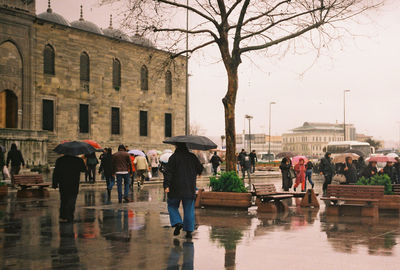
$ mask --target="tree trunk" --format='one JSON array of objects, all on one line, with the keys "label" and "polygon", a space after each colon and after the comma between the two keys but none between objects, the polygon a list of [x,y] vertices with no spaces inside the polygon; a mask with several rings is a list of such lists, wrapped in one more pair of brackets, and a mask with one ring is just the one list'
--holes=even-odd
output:
[{"label": "tree trunk", "polygon": [[226,94],[222,101],[224,105],[225,117],[225,132],[226,136],[225,140],[226,144],[226,171],[236,171],[236,143],[235,114],[235,110],[236,98],[238,87],[238,70],[237,66],[226,65],[226,68],[228,76],[228,89]]}]

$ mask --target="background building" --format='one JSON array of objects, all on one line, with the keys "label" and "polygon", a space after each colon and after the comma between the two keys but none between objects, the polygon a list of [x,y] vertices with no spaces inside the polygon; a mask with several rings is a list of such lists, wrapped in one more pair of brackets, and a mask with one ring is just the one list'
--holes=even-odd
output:
[{"label": "background building", "polygon": [[185,58],[181,57],[171,60],[169,53],[158,49],[147,39],[137,34],[131,37],[112,26],[112,19],[107,29],[101,29],[94,24],[85,20],[82,10],[77,10],[77,20],[71,23],[51,9],[50,4],[46,12],[36,15],[35,10],[35,1],[24,1],[2,0],[0,4],[0,143],[8,149],[12,142],[17,142],[29,164],[44,164],[57,158],[52,150],[60,141],[91,139],[99,142],[102,146],[116,148],[121,142],[131,147],[147,150],[153,148],[160,149],[166,147],[162,142],[164,138],[185,132],[186,83],[185,70]]},{"label": "background building", "polygon": [[[264,152],[268,152],[269,142],[269,135],[263,134],[264,133],[261,133],[257,134],[251,134],[251,148],[252,150],[256,150],[257,153]],[[241,149],[245,149],[248,153],[250,150],[250,145],[249,134],[237,134],[236,137],[236,149],[237,151],[241,151]],[[282,152],[282,136],[271,136],[271,140],[270,149],[271,153],[278,154],[276,153]]]},{"label": "background building", "polygon": [[[321,157],[324,153],[324,148],[329,142],[336,141],[343,141],[344,139],[343,124],[318,123],[306,122],[301,126],[294,129],[291,132],[282,134],[282,139],[283,151],[290,151],[297,154],[315,157]],[[351,124],[346,124],[346,140],[355,140],[356,136],[355,127]]]}]

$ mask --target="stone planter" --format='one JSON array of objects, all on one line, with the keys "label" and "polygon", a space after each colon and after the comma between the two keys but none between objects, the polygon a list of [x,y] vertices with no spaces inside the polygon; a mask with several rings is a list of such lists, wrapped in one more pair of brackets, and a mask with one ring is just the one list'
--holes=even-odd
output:
[{"label": "stone planter", "polygon": [[400,212],[400,196],[398,195],[384,195],[382,199],[380,200],[378,204],[379,210],[396,210]]},{"label": "stone planter", "polygon": [[203,191],[198,194],[198,203],[200,206],[211,207],[223,207],[240,208],[244,208],[246,209],[252,205],[251,201],[252,197],[251,193],[246,193],[224,192],[209,192]]}]

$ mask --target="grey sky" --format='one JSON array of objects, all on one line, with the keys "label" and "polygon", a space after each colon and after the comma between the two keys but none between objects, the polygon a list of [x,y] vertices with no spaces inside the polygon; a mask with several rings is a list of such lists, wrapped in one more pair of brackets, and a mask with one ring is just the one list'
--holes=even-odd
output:
[{"label": "grey sky", "polygon": [[[354,123],[358,132],[372,135],[379,139],[399,141],[399,118],[400,53],[399,49],[400,39],[400,1],[390,0],[380,11],[371,13],[371,20],[366,24],[349,23],[345,26],[357,37],[348,37],[342,40],[342,47],[335,43],[317,59],[315,51],[300,56],[290,51],[283,57],[267,57],[260,54],[248,55],[252,61],[245,57],[240,69],[239,81],[240,85],[237,102],[237,132],[242,133],[245,114],[253,115],[252,132],[267,132],[268,124],[268,103],[273,100],[278,103],[273,106],[272,135],[278,135],[300,125],[305,121],[326,122],[343,122],[343,89],[351,89],[347,96],[346,122]],[[194,55],[190,63],[190,104],[191,121],[197,123],[209,135],[221,135],[224,131],[224,114],[221,100],[226,90],[226,76],[222,62],[216,63],[219,54],[215,47],[210,48]],[[110,13],[112,9],[96,6],[97,0],[52,0],[52,9],[71,21],[79,19],[79,5],[84,3],[84,17],[104,28],[108,27]],[[45,11],[47,6],[47,0],[37,0],[37,13]],[[119,24],[115,20],[114,25]]]}]

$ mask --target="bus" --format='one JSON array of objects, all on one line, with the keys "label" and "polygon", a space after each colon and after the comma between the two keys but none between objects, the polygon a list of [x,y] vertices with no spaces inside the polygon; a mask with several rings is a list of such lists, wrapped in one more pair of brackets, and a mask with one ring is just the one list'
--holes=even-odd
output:
[{"label": "bus", "polygon": [[370,146],[370,144],[366,142],[350,141],[339,141],[335,142],[329,142],[327,146],[326,151],[332,153],[332,155],[344,153],[349,150],[352,149],[359,151],[363,153],[365,158],[370,156],[375,153],[375,151],[374,147]]}]

